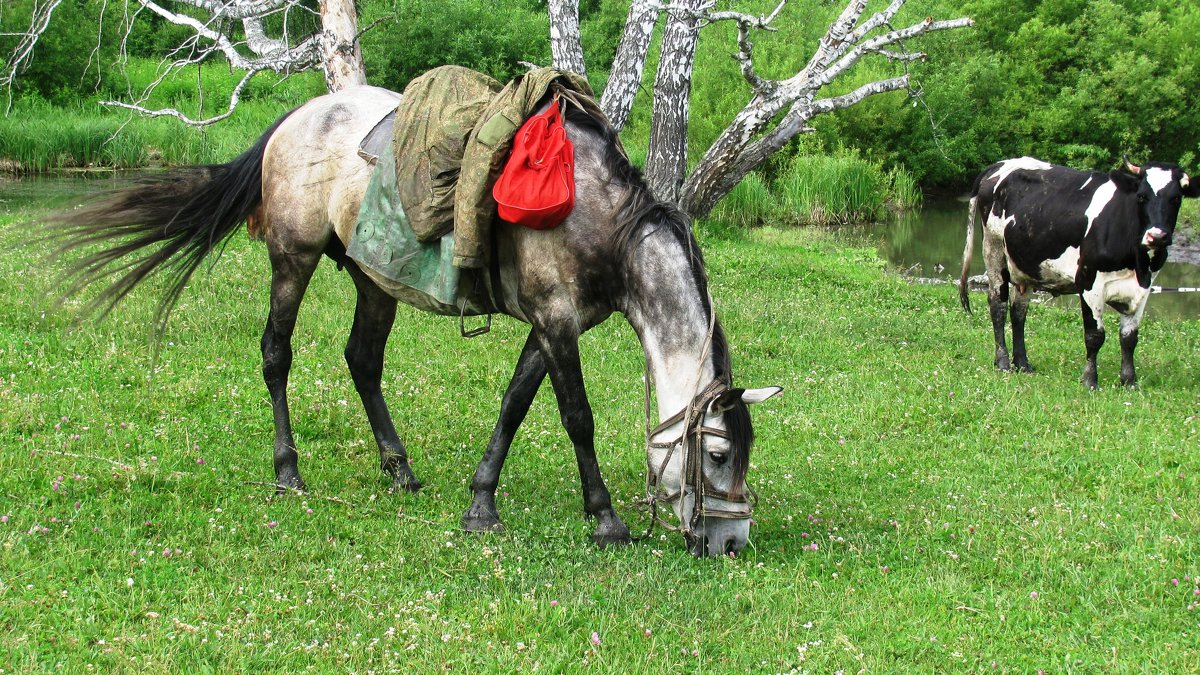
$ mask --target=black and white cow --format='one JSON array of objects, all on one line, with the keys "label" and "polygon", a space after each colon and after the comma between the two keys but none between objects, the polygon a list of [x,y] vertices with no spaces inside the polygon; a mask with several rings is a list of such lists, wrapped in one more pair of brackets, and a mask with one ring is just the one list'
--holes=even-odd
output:
[{"label": "black and white cow", "polygon": [[[1125,161],[1126,172],[1079,171],[1025,157],[993,163],[976,179],[972,192],[959,295],[964,309],[970,313],[967,278],[973,250],[976,213],[981,214],[984,224],[983,252],[988,276],[988,298],[996,345],[995,364],[1001,370],[1033,371],[1025,354],[1024,327],[1030,290],[1037,289],[1059,294],[1078,294],[1081,300],[1087,360],[1081,379],[1088,388],[1097,387],[1096,356],[1105,339],[1102,315],[1105,303],[1120,312],[1121,383],[1133,387],[1136,381],[1133,357],[1138,338],[1138,327],[1149,296],[1152,276],[1165,264],[1182,198],[1200,196],[1200,179],[1193,180],[1176,165],[1153,163],[1140,167]],[[1013,351],[1011,364],[1004,336],[1006,307],[1009,303],[1009,283],[1017,291],[1011,305]]]}]

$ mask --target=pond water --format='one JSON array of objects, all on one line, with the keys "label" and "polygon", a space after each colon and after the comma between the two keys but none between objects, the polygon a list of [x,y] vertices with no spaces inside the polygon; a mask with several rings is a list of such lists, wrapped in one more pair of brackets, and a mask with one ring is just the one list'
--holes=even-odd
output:
[{"label": "pond water", "polygon": [[[880,256],[897,269],[912,276],[949,282],[957,280],[965,239],[967,205],[964,199],[928,200],[922,210],[900,213],[866,228],[866,235],[877,244]],[[65,207],[77,202],[80,195],[98,190],[113,189],[128,184],[144,173],[130,172],[71,173],[42,177],[15,179],[0,177],[0,214]],[[1200,293],[1163,292],[1152,295],[1145,318],[1171,320],[1200,318]],[[1164,287],[1200,287],[1200,266],[1169,261],[1155,279],[1155,284]],[[976,248],[971,271],[973,275],[982,273],[981,234],[977,228]],[[1043,300],[1071,309],[1078,309],[1078,300],[1073,296],[1052,299],[1044,295]]]},{"label": "pond water", "polygon": [[[867,235],[877,243],[879,255],[897,269],[915,277],[956,282],[960,273],[966,233],[967,201],[955,199],[928,200],[923,209],[899,214],[867,228]],[[1200,318],[1200,293],[1163,292],[1152,295],[1146,311],[1146,318],[1172,320]],[[1167,288],[1200,287],[1200,266],[1172,261],[1169,257],[1167,264],[1154,280],[1155,285]],[[977,223],[971,275],[984,273],[981,248],[982,232]],[[1077,296],[1065,296],[1052,299],[1044,294],[1042,300],[1075,310],[1080,306]],[[978,293],[979,301],[973,300],[973,307],[981,300],[986,309],[985,294]]]}]

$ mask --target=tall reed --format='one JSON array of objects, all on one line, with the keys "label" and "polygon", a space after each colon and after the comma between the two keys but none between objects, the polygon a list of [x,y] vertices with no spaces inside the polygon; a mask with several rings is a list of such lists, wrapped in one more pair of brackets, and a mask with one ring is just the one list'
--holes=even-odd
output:
[{"label": "tall reed", "polygon": [[836,154],[831,156],[811,155],[797,156],[775,181],[773,190],[778,200],[782,218],[803,224],[834,225],[871,220],[882,215],[889,186],[888,178],[879,166],[852,154]]}]

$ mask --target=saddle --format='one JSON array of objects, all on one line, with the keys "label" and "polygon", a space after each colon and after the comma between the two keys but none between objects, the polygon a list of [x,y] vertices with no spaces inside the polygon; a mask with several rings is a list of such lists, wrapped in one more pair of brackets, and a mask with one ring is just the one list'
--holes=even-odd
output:
[{"label": "saddle", "polygon": [[[498,218],[492,190],[509,156],[517,130],[550,93],[559,93],[600,119],[605,119],[587,82],[578,75],[546,68],[533,70],[502,86],[491,77],[459,66],[439,66],[409,83],[397,108],[379,121],[360,143],[359,155],[376,164],[346,255],[388,279],[432,296],[436,303],[422,308],[448,315],[452,307],[471,315],[503,309],[490,297],[480,297],[483,286],[498,288],[497,274],[475,274],[495,267],[492,252],[492,230]],[[465,285],[463,273],[475,280]]]}]

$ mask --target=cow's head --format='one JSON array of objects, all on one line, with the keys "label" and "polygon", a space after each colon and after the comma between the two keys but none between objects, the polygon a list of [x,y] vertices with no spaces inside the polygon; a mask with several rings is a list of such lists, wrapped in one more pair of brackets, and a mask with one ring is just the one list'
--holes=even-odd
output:
[{"label": "cow's head", "polygon": [[1171,244],[1182,197],[1194,198],[1200,196],[1200,178],[1192,179],[1178,166],[1155,162],[1140,166],[1133,164],[1125,157],[1124,163],[1127,173],[1115,170],[1109,175],[1120,191],[1125,193],[1136,194],[1141,230],[1141,246],[1152,251],[1164,250]]}]

